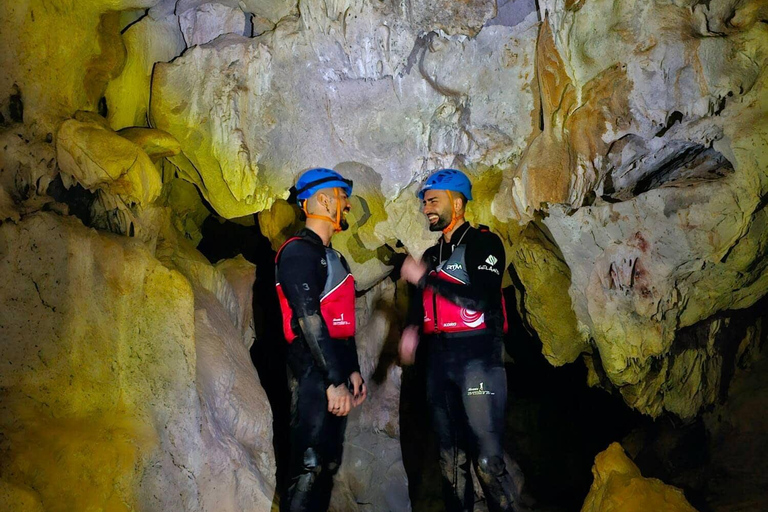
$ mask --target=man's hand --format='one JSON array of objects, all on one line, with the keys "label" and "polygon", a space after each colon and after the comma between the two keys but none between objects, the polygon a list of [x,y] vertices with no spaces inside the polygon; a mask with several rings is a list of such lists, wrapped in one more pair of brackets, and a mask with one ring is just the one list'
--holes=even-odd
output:
[{"label": "man's hand", "polygon": [[416,354],[416,350],[419,342],[419,336],[418,327],[414,326],[409,326],[403,330],[399,346],[399,353],[401,364],[406,365],[410,365],[414,363]]},{"label": "man's hand", "polygon": [[349,380],[352,385],[353,391],[352,407],[357,407],[362,404],[365,400],[367,396],[367,387],[363,381],[362,375],[358,372],[355,372],[350,375]]},{"label": "man's hand", "polygon": [[328,411],[337,416],[346,416],[351,410],[353,397],[344,383],[337,386],[332,385],[327,388],[326,393],[328,404]]},{"label": "man's hand", "polygon": [[427,272],[427,266],[422,262],[416,260],[412,257],[408,256],[403,263],[400,272],[402,277],[411,284],[417,285],[422,278]]}]

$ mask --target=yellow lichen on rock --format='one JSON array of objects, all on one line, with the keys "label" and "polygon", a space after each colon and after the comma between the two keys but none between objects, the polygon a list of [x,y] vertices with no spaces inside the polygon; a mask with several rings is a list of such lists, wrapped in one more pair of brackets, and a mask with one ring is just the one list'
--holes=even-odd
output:
[{"label": "yellow lichen on rock", "polygon": [[130,202],[147,205],[156,199],[162,189],[162,184],[159,173],[148,155],[136,144],[94,122],[83,122],[76,120],[66,120],[60,127],[57,139],[57,157],[59,166],[63,172],[69,175],[86,188],[94,190],[101,189],[126,198]]},{"label": "yellow lichen on rock", "polygon": [[665,484],[657,479],[643,477],[635,464],[628,458],[620,444],[612,443],[606,450],[597,455],[592,471],[594,480],[589,493],[580,512],[697,512],[688,502],[680,489]]}]

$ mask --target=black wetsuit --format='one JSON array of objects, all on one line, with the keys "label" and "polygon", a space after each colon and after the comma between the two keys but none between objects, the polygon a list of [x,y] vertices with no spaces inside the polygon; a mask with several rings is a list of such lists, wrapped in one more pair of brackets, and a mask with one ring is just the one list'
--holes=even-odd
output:
[{"label": "black wetsuit", "polygon": [[505,263],[504,247],[498,236],[485,229],[475,229],[465,222],[452,234],[451,242],[440,241],[425,252],[422,259],[430,271],[449,258],[458,244],[465,245],[465,260],[470,284],[453,283],[428,274],[422,280],[411,298],[408,324],[422,326],[424,315],[422,292],[425,286],[462,307],[484,313],[486,328],[477,330],[451,333],[422,334],[422,343],[426,343],[427,395],[439,443],[445,505],[448,512],[473,511],[474,493],[469,464],[474,464],[491,512],[514,510],[514,485],[504,463],[503,436],[507,389],[506,375],[503,363],[503,321],[501,286]]},{"label": "black wetsuit", "polygon": [[[290,487],[287,495],[281,502],[281,510],[292,512],[326,512],[329,503],[333,477],[341,463],[346,417],[338,417],[328,412],[326,390],[328,386],[348,383],[351,374],[360,371],[354,337],[342,340],[331,338],[320,312],[320,298],[327,278],[326,248],[317,234],[310,230],[304,229],[295,235],[301,238],[286,245],[280,254],[277,264],[277,277],[293,313],[293,330],[300,335],[288,347],[288,363],[292,376],[291,452]],[[342,256],[342,264],[349,269]]]}]

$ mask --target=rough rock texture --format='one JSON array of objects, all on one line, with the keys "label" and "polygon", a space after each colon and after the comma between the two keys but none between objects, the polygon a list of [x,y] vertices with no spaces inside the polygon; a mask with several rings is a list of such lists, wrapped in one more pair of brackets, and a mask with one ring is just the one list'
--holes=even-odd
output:
[{"label": "rough rock texture", "polygon": [[[0,251],[3,280],[20,285],[3,289],[2,329],[16,329],[0,349],[12,353],[13,371],[3,373],[1,495],[12,507],[49,508],[53,495],[64,508],[110,507],[193,510],[267,509],[273,497],[269,409],[247,355],[252,338],[248,292],[252,268],[238,260],[212,267],[194,248],[210,208],[223,218],[258,214],[259,227],[276,248],[300,223],[295,206],[285,201],[297,174],[308,166],[332,166],[355,180],[351,229],[333,240],[352,265],[361,293],[357,303],[363,371],[371,386],[371,400],[351,418],[347,454],[334,497],[335,509],[408,510],[405,481],[397,444],[400,373],[391,354],[398,328],[395,287],[387,280],[406,251],[418,256],[433,242],[414,195],[420,180],[436,166],[466,168],[476,187],[468,218],[490,225],[505,241],[519,312],[552,364],[562,365],[584,357],[590,385],[618,388],[629,405],[655,417],[667,410],[687,420],[714,406],[738,417],[753,405],[721,404],[734,364],[733,352],[751,353],[759,337],[742,336],[735,311],[749,309],[768,291],[768,94],[768,7],[763,0],[666,1],[558,0],[273,1],[269,0],[24,0],[0,5],[0,231],[10,250]],[[104,467],[85,494],[65,494],[89,468]],[[164,361],[156,351],[186,346],[186,353]],[[99,446],[91,462],[77,459],[82,446]],[[50,452],[72,471],[53,474]],[[97,234],[72,219],[73,214],[90,226],[125,236]],[[29,338],[26,324],[56,331]],[[719,454],[723,468],[736,469],[738,461]],[[88,332],[100,332],[110,345],[94,344]],[[57,259],[35,266],[31,255]],[[721,488],[723,508],[735,499]],[[122,402],[116,396],[104,382],[124,391]],[[57,387],[41,387],[36,380],[49,378]],[[67,371],[95,360],[88,371]],[[748,426],[732,427],[749,438]]]},{"label": "rough rock texture", "polygon": [[39,136],[54,132],[62,120],[69,117],[77,110],[96,110],[109,80],[120,74],[125,57],[125,48],[120,36],[119,9],[138,9],[153,6],[158,0],[95,0],[74,2],[39,0],[22,0],[17,2],[3,2],[0,6],[0,37],[4,51],[0,52],[0,67],[4,71],[0,78],[0,94],[3,116],[18,122],[24,121],[33,126]]},{"label": "rough rock texture", "polygon": [[[620,388],[628,404],[654,416],[666,409],[688,419],[713,401],[722,368],[722,346],[704,343],[688,349],[681,328],[715,322],[711,317],[721,311],[748,307],[768,291],[764,269],[766,264],[765,206],[766,186],[766,51],[765,6],[759,2],[714,2],[687,7],[664,3],[548,1],[539,6],[543,19],[536,44],[534,93],[538,96],[529,143],[511,170],[505,170],[490,213],[478,215],[504,233],[510,245],[522,315],[542,339],[545,355],[554,365],[572,361],[582,352],[597,351],[587,358],[591,382]],[[558,292],[568,285],[570,298]]]},{"label": "rough rock texture", "polygon": [[136,203],[143,206],[150,204],[159,196],[162,184],[158,171],[145,151],[135,143],[92,120],[84,122],[73,119],[63,122],[57,133],[57,162],[62,171],[86,188],[93,190],[104,190],[121,197],[128,203]]},{"label": "rough rock texture", "polygon": [[[207,348],[216,340],[236,341],[249,359],[240,333],[227,334],[225,328],[232,320],[195,321],[196,316],[211,315],[224,307],[215,299],[205,308],[193,306],[193,289],[182,275],[161,265],[140,243],[83,227],[78,220],[49,213],[31,214],[18,224],[0,225],[0,271],[7,283],[0,292],[0,320],[2,361],[0,425],[4,457],[0,464],[4,503],[34,502],[46,510],[84,510],[90,508],[171,510],[267,510],[272,498],[268,435],[270,411],[252,366],[241,389],[250,391],[250,400],[243,403],[230,402],[229,390],[210,389],[234,358],[224,357],[219,347],[209,356]],[[241,410],[233,423],[222,411],[210,410],[208,402],[222,400]],[[239,497],[239,502],[227,506],[232,497]]]},{"label": "rough rock texture", "polygon": [[153,67],[156,62],[167,62],[181,54],[185,48],[185,43],[180,30],[178,18],[172,14],[160,15],[151,10],[149,14],[125,29],[122,36],[126,51],[126,58],[122,72],[113,80],[109,82],[105,92],[105,96],[108,109],[108,118],[112,127],[117,130],[127,127],[148,125],[147,114],[149,106],[150,88]]},{"label": "rough rock texture", "polygon": [[597,455],[593,469],[594,482],[581,510],[583,512],[607,512],[611,511],[636,512],[655,510],[670,512],[695,512],[694,508],[687,502],[682,491],[674,487],[666,485],[657,479],[644,478],[637,467],[626,455],[619,443],[613,443],[603,452]]},{"label": "rough rock texture", "polygon": [[250,22],[246,18],[246,14],[238,7],[231,7],[217,3],[205,3],[195,8],[191,8],[179,14],[179,22],[187,47],[208,43],[220,35],[229,33],[250,36]]},{"label": "rough rock texture", "polygon": [[[494,26],[480,32],[477,39],[431,35],[420,37],[420,32],[440,28],[441,20],[428,16],[426,7],[413,14],[379,2],[338,3],[304,2],[300,19],[285,18],[274,30],[252,40],[229,35],[189,51],[171,64],[158,65],[154,75],[151,114],[154,125],[176,136],[182,142],[183,156],[172,159],[186,178],[199,185],[212,206],[224,217],[237,217],[269,207],[275,197],[284,197],[297,172],[312,166],[352,163],[371,169],[385,198],[392,199],[415,177],[437,165],[449,165],[459,157],[496,163],[521,150],[530,127],[517,123],[534,107],[531,93],[519,94],[527,85],[533,59],[526,52],[535,33],[531,21],[516,28]],[[477,72],[496,75],[493,81],[474,82]],[[402,232],[402,240],[420,240],[423,236]],[[471,59],[479,69],[469,69],[458,64]],[[494,107],[503,101],[505,109]]]}]

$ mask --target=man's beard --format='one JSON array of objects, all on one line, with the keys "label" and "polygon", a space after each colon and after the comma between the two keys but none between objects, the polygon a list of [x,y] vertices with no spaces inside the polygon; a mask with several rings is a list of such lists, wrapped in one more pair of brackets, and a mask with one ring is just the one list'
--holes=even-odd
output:
[{"label": "man's beard", "polygon": [[343,212],[342,212],[338,222],[341,231],[345,231],[349,228],[349,224],[346,217],[348,210]]},{"label": "man's beard", "polygon": [[430,223],[429,226],[429,230],[434,232],[437,231],[441,231],[447,227],[451,223],[451,218],[446,215],[448,214],[444,213],[442,214],[438,214],[438,220],[434,224]]}]

